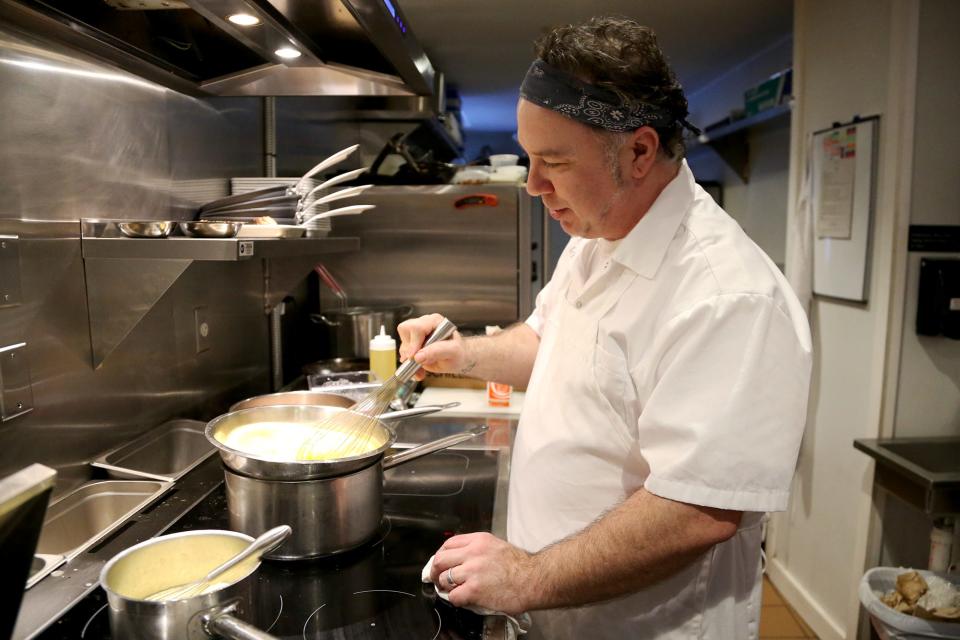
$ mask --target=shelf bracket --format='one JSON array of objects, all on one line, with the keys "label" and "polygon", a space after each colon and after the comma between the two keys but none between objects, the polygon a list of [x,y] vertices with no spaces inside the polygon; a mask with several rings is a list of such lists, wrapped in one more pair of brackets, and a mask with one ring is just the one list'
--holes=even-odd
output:
[{"label": "shelf bracket", "polygon": [[88,308],[93,368],[99,368],[112,351],[118,346],[192,263],[190,259],[147,260],[137,259],[88,259],[84,259],[84,273],[88,299]]},{"label": "shelf bracket", "polygon": [[748,132],[745,128],[723,137],[708,142],[709,146],[713,148],[746,185],[749,181],[750,165],[750,160]]}]

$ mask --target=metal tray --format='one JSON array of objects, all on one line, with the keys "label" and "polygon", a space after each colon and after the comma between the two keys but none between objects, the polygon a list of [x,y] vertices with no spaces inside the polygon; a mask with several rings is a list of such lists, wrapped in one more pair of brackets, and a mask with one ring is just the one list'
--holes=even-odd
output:
[{"label": "metal tray", "polygon": [[62,555],[69,561],[113,531],[146,506],[161,496],[173,483],[150,480],[126,481],[122,480],[108,480],[87,483],[49,506],[35,553],[45,555]]},{"label": "metal tray", "polygon": [[164,481],[175,481],[191,470],[216,451],[204,435],[205,422],[191,420],[174,420],[163,424],[134,440],[100,456],[90,464],[94,467],[104,469],[111,478],[124,479],[148,478]]}]

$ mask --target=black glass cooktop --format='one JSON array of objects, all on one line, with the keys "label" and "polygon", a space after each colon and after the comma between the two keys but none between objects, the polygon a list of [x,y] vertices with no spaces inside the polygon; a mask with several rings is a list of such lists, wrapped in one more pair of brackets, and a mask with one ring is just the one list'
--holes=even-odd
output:
[{"label": "black glass cooktop", "polygon": [[[291,562],[263,561],[259,570],[250,609],[237,616],[280,639],[325,640],[377,639],[480,640],[483,634],[483,617],[455,608],[436,597],[432,586],[420,583],[421,567],[444,540],[452,534],[491,529],[497,470],[497,451],[459,450],[432,454],[390,470],[386,475],[384,506],[386,516],[379,535],[363,547],[325,559]],[[103,640],[111,638],[105,592],[98,588],[38,637],[46,640],[63,639]],[[197,529],[228,528],[226,500],[222,484],[176,523],[166,533]]]}]

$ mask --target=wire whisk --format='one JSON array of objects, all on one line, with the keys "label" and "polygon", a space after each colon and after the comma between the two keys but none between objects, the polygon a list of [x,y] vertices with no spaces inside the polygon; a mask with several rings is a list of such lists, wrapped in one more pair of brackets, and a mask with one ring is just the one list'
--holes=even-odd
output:
[{"label": "wire whisk", "polygon": [[[322,460],[343,458],[361,454],[376,448],[374,440],[378,433],[379,417],[387,408],[401,386],[410,380],[420,370],[421,366],[412,356],[397,369],[394,375],[375,390],[349,408],[335,413],[314,425],[315,431],[297,450],[297,460]],[[457,329],[453,322],[444,318],[423,344],[422,348],[449,337]]]}]

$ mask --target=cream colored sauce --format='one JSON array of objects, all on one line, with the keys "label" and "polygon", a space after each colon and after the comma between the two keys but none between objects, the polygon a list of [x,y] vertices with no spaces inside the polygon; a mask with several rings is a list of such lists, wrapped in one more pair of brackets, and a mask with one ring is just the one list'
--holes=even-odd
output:
[{"label": "cream colored sauce", "polygon": [[218,439],[230,448],[264,459],[286,462],[301,460],[327,460],[362,454],[380,447],[384,442],[381,430],[339,430],[308,424],[289,422],[258,422],[239,426]]}]

